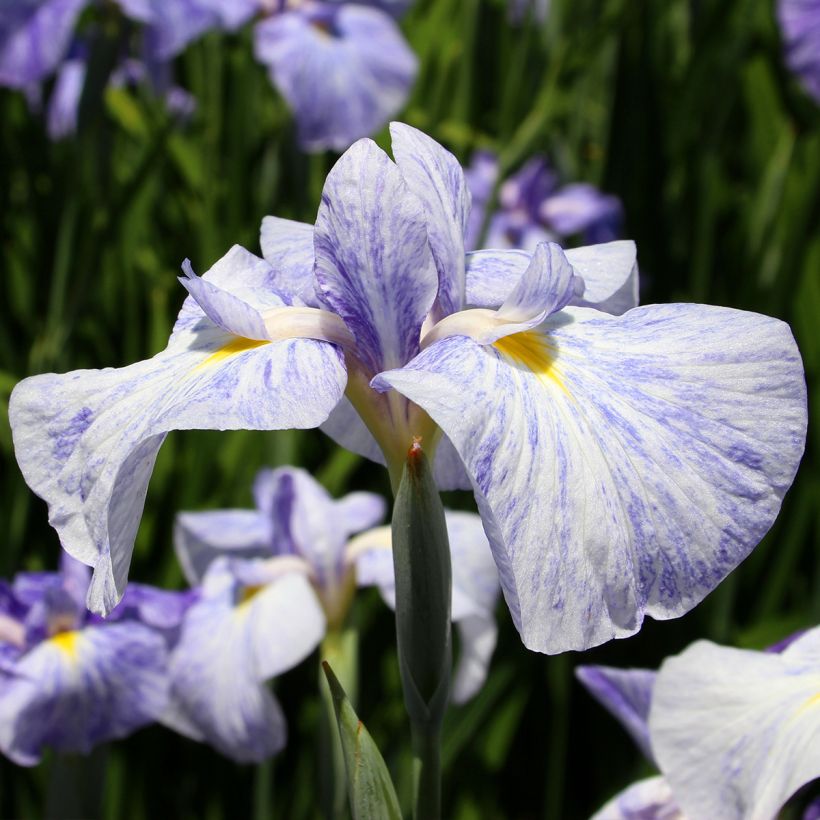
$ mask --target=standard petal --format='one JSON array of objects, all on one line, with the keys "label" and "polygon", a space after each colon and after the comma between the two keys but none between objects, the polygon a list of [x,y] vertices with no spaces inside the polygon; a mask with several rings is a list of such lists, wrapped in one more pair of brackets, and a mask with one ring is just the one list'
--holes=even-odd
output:
[{"label": "standard petal", "polygon": [[79,560],[96,568],[87,604],[95,611],[108,613],[122,596],[134,541],[154,460],[166,433],[174,429],[250,429],[265,430],[314,427],[322,423],[342,396],[346,377],[341,355],[334,345],[302,338],[268,343],[233,336],[214,326],[190,298],[186,300],[167,348],[150,360],[119,369],[75,371],[64,375],[47,374],[23,380],[13,391],[9,411],[18,462],[30,487],[48,502],[50,519],[67,551]]},{"label": "standard petal", "polygon": [[431,307],[438,287],[436,271],[427,240],[426,220],[420,204],[408,188],[395,164],[371,140],[360,140],[341,157],[327,177],[318,214],[315,233],[316,279],[323,298],[344,320],[356,340],[357,354],[371,374],[406,363],[418,351],[421,326]]},{"label": "standard petal", "polygon": [[625,728],[648,760],[654,761],[649,736],[648,721],[652,695],[652,689],[657,675],[655,671],[644,669],[622,669],[600,666],[578,666],[575,671],[577,677],[594,698],[611,713]]},{"label": "standard petal", "polygon": [[349,536],[380,521],[385,514],[385,503],[381,497],[368,493],[353,493],[336,501],[306,470],[286,467],[272,470],[261,470],[254,483],[254,494],[258,507],[271,522],[271,549],[274,555],[296,555],[305,559],[311,566],[315,580],[319,585],[334,584],[343,575],[344,549]]},{"label": "standard petal", "polygon": [[593,307],[608,313],[620,315],[639,304],[639,284],[636,247],[634,242],[627,240],[616,241],[566,250],[566,257],[576,271],[584,280],[585,288],[582,296],[571,303],[576,305]]},{"label": "standard petal", "polygon": [[613,798],[594,814],[591,820],[687,820],[674,801],[668,782],[660,775],[636,782]]},{"label": "standard petal", "polygon": [[732,309],[682,304],[637,308],[618,318],[584,308],[567,308],[535,331],[507,337],[485,348],[464,337],[449,337],[426,348],[407,368],[378,376],[373,383],[378,389],[394,388],[427,411],[451,439],[469,472],[511,613],[528,648],[551,653],[586,648],[637,632],[645,614],[661,619],[680,616],[694,606],[747,555],[771,526],[803,452],[806,424],[805,385],[800,357],[788,327],[777,320]]},{"label": "standard petal", "polygon": [[410,189],[423,205],[427,218],[427,228],[430,247],[438,273],[439,287],[434,310],[436,321],[464,307],[465,287],[464,239],[469,217],[471,198],[461,166],[455,157],[423,132],[402,123],[393,122],[390,126],[393,152],[398,166]]},{"label": "standard petal", "polygon": [[[584,291],[578,296],[574,296],[567,304],[592,307],[617,316],[638,305],[638,273],[635,244],[631,241],[622,240],[603,244],[587,246],[564,251],[566,258],[584,282]],[[500,307],[521,280],[530,263],[531,255],[524,250],[486,250],[467,254],[467,272],[466,277],[467,305],[492,309]]]},{"label": "standard petal", "polygon": [[320,643],[325,631],[324,615],[312,589],[304,576],[298,573],[285,575],[263,588],[243,588],[237,584],[229,563],[221,558],[209,571],[202,599],[190,609],[185,619],[179,642],[171,657],[170,669],[174,707],[163,719],[172,727],[185,730],[186,724],[195,730],[184,732],[206,741],[224,754],[240,762],[258,762],[280,750],[285,743],[286,729],[281,709],[264,684],[266,680],[297,665]]},{"label": "standard petal", "polygon": [[254,50],[257,59],[269,68],[272,81],[294,112],[301,146],[307,150],[344,150],[354,141],[377,130],[403,107],[416,74],[418,62],[394,21],[382,11],[353,4],[337,7],[318,5],[278,14],[256,25]]},{"label": "standard petal", "polygon": [[820,774],[820,631],[814,628],[779,655],[724,647],[704,641],[697,642],[680,655],[666,660],[657,675],[649,721],[652,745],[659,764],[685,813],[690,817],[708,817],[717,820],[748,818],[767,820],[775,816],[794,792]]},{"label": "standard petal", "polygon": [[145,25],[144,38],[144,48],[148,58],[161,62],[169,60],[185,49],[188,44],[210,29],[218,26],[219,20],[214,11],[198,0],[117,0],[125,15]]},{"label": "standard petal", "polygon": [[44,2],[7,4],[16,8],[2,9],[0,20],[0,85],[23,89],[39,83],[55,70],[68,49],[77,19],[89,0],[45,0]]},{"label": "standard petal", "polygon": [[264,557],[272,554],[272,525],[270,517],[255,510],[221,510],[201,512],[184,512],[177,515],[174,526],[174,544],[177,556],[187,580],[193,587],[201,582],[209,565],[224,554],[243,558]]},{"label": "standard petal", "polygon": [[166,645],[159,634],[138,623],[91,626],[81,631],[61,633],[39,645],[19,659],[10,678],[4,680],[0,702],[0,750],[19,765],[36,765],[46,745],[60,752],[88,753],[98,743],[124,736],[157,719],[166,707],[168,696]]},{"label": "standard petal", "polygon": [[584,281],[577,276],[560,246],[554,243],[543,243],[538,245],[525,271],[499,309],[498,316],[507,321],[526,327],[531,327],[566,306],[584,290]]},{"label": "standard petal", "polygon": [[281,292],[291,296],[310,307],[320,307],[321,305],[316,295],[314,284],[314,229],[313,225],[267,215],[262,221],[260,235],[260,244],[264,258],[274,271],[273,285]]}]

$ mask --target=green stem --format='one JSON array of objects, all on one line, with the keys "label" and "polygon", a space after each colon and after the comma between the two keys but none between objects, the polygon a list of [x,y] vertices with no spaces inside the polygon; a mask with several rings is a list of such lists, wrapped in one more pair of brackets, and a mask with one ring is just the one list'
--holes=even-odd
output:
[{"label": "green stem", "polygon": [[441,724],[431,725],[420,725],[412,724],[413,765],[414,809],[413,814],[414,820],[438,820],[441,816]]}]

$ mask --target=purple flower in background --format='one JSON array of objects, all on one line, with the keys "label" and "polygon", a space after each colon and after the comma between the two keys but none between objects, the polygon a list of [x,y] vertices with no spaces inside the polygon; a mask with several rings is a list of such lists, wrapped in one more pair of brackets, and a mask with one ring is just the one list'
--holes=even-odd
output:
[{"label": "purple flower in background", "polygon": [[[355,492],[336,501],[304,471],[292,467],[261,471],[253,487],[257,509],[179,514],[175,530],[176,550],[190,584],[202,584],[199,599],[189,610],[171,660],[172,706],[163,722],[194,739],[206,741],[225,754],[240,762],[259,761],[278,751],[285,744],[286,730],[280,707],[263,683],[295,666],[316,648],[328,630],[342,628],[356,586],[379,584],[388,596],[393,577],[389,527],[350,537],[382,520],[386,506],[380,496]],[[455,696],[465,700],[482,684],[496,638],[492,616],[498,585],[491,554],[477,515],[448,513],[454,568],[453,618],[464,622],[462,657]]]},{"label": "purple flower in background", "polygon": [[[106,623],[86,611],[84,603],[90,574],[88,568],[64,554],[60,573],[19,573],[12,584],[0,586],[0,751],[20,765],[36,765],[46,745],[58,751],[86,753],[101,742],[125,736],[162,716],[168,704],[167,647],[163,635],[138,619],[128,600],[136,597],[151,598],[154,590],[133,584],[123,602],[111,616],[118,622]],[[178,605],[167,601],[161,608]]]},{"label": "purple flower in background", "polygon": [[[647,817],[675,820],[704,817],[725,820],[774,817],[796,790],[820,775],[820,627],[778,644],[779,651],[758,652],[724,647],[705,641],[696,642],[680,655],[667,659],[658,671],[581,666],[575,672],[587,689],[623,724],[647,758],[661,770],[663,776],[637,782],[611,800],[594,816],[594,820],[642,820]],[[803,817],[810,818],[816,806],[812,803]]]},{"label": "purple flower in background", "polygon": [[286,9],[255,26],[255,56],[269,68],[271,80],[294,112],[300,145],[306,150],[345,149],[356,139],[375,132],[404,106],[417,72],[417,60],[391,16],[378,8],[352,3],[306,3],[292,9]]},{"label": "purple flower in background", "polygon": [[16,2],[4,2],[0,8],[0,85],[23,89],[38,84],[55,70],[68,51],[76,21],[89,0],[16,0]]},{"label": "purple flower in background", "polygon": [[789,67],[800,79],[805,89],[816,101],[820,102],[820,0],[778,0],[777,13],[786,52],[786,61]]},{"label": "purple flower in background", "polygon": [[47,130],[50,138],[54,141],[60,140],[76,133],[78,125],[79,108],[87,71],[87,59],[81,56],[77,56],[62,63],[58,69],[55,83],[47,106]]},{"label": "purple flower in background", "polygon": [[166,62],[181,52],[194,40],[211,30],[234,31],[250,20],[262,6],[260,0],[117,0],[125,15],[145,26],[144,43],[146,55],[151,61]]},{"label": "purple flower in background", "polygon": [[788,326],[777,320],[733,309],[689,304],[637,306],[637,270],[633,243],[617,242],[566,251],[544,242],[532,254],[512,249],[463,254],[470,201],[463,172],[454,157],[419,130],[393,123],[394,162],[370,140],[360,140],[343,155],[327,177],[315,227],[268,216],[262,226],[263,261],[237,246],[200,279],[186,263],[183,283],[189,292],[166,349],[152,359],[123,368],[36,376],[21,382],[12,393],[9,412],[18,462],[29,485],[49,503],[50,518],[67,550],[95,568],[88,601],[94,611],[110,611],[125,589],[130,557],[153,464],[166,433],[173,429],[321,427],[345,447],[386,463],[395,482],[414,437],[422,437],[442,488],[472,487],[514,622],[528,648],[551,653],[585,648],[636,632],[647,614],[660,619],[681,616],[699,602],[750,552],[772,525],[803,453],[806,425],[805,383],[800,357]]},{"label": "purple flower in background", "polygon": [[[620,235],[623,217],[621,204],[617,197],[601,193],[594,186],[584,183],[571,184],[560,187],[558,176],[543,157],[537,156],[529,160],[520,170],[501,185],[498,196],[498,209],[490,217],[484,246],[495,248],[518,248],[532,252],[538,244],[545,241],[562,242],[570,236],[582,235],[585,242],[592,244],[612,241]],[[465,245],[472,250],[478,247],[489,201],[498,176],[498,161],[491,152],[481,151],[476,153],[466,175],[473,198],[473,211]]]}]

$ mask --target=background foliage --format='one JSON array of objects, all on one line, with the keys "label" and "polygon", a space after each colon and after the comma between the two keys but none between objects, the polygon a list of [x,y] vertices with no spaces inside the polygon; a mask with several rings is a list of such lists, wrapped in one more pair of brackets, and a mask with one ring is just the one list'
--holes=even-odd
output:
[{"label": "background foliage", "polygon": [[[476,700],[448,715],[444,748],[446,815],[455,818],[583,818],[648,768],[621,729],[576,684],[571,671],[578,662],[654,666],[698,637],[760,648],[798,627],[820,622],[820,380],[820,111],[786,71],[772,3],[738,0],[553,0],[549,24],[511,27],[503,0],[418,0],[403,26],[421,61],[420,77],[404,118],[448,145],[465,163],[475,147],[493,148],[510,171],[535,151],[547,152],[567,180],[590,181],[624,200],[627,235],[638,242],[644,302],[701,301],[770,313],[791,323],[804,357],[810,389],[810,440],[799,476],[770,535],[732,577],[685,619],[647,624],[638,636],[579,655],[545,657],[525,651],[501,604],[501,636],[488,683]],[[0,506],[3,524],[0,575],[55,566],[58,546],[43,504],[28,491],[14,462],[5,408],[13,383],[31,373],[126,364],[161,350],[184,294],[175,278],[186,255],[202,273],[235,242],[258,252],[259,221],[267,212],[313,222],[324,176],[336,157],[298,153],[288,112],[251,56],[248,32],[235,37],[208,35],[179,59],[179,79],[198,98],[198,113],[184,129],[170,120],[158,102],[123,89],[107,91],[102,109],[84,111],[85,126],[77,139],[52,145],[18,93],[0,91],[0,198],[2,257],[0,344]],[[258,769],[236,766],[210,750],[155,727],[81,761],[50,759],[31,771],[0,762],[0,817],[66,814],[66,783],[89,811],[110,818],[315,817],[317,792],[316,665],[313,659],[276,682],[292,734],[286,752]],[[131,578],[171,587],[183,585],[171,546],[171,523],[177,510],[250,505],[251,478],[261,465],[300,464],[314,471],[332,492],[368,488],[388,492],[385,471],[342,451],[316,431],[272,433],[172,433],[159,456],[137,544]],[[354,615],[362,630],[360,713],[395,773],[406,772],[408,733],[401,700],[392,616],[373,592],[358,599]],[[450,494],[446,503],[469,509],[469,496]]]}]

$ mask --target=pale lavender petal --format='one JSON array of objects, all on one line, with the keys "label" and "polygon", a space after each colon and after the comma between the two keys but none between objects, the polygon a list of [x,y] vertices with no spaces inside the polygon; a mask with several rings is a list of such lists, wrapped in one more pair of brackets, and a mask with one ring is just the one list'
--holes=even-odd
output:
[{"label": "pale lavender petal", "polygon": [[86,76],[87,62],[83,57],[64,61],[59,68],[55,84],[48,102],[47,123],[47,130],[50,138],[56,141],[72,135],[77,131],[79,107]]},{"label": "pale lavender petal", "polygon": [[427,240],[426,219],[421,205],[408,189],[398,168],[376,144],[369,140],[360,140],[343,155],[327,177],[318,214],[315,233],[316,279],[322,297],[344,320],[356,340],[357,354],[366,368],[374,374],[386,368],[404,365],[418,351],[421,326],[435,299],[438,279]]},{"label": "pale lavender petal", "polygon": [[424,133],[405,124],[393,122],[390,126],[393,152],[398,166],[411,191],[421,202],[427,217],[427,228],[430,247],[438,273],[439,288],[434,309],[436,321],[464,307],[465,285],[464,238],[467,227],[470,209],[470,195],[462,168],[456,158]]},{"label": "pale lavender petal", "polygon": [[654,688],[649,724],[653,751],[682,809],[690,817],[707,817],[713,820],[774,817],[796,790],[820,775],[820,630],[816,627],[779,654],[734,649],[699,640],[678,656],[667,659],[661,667]]},{"label": "pale lavender petal", "polygon": [[263,256],[273,270],[273,283],[279,291],[290,296],[307,306],[321,307],[314,285],[314,256],[313,225],[267,215],[261,223],[260,242]]},{"label": "pale lavender petal", "polygon": [[122,600],[107,618],[106,622],[119,621],[138,621],[161,632],[169,643],[175,643],[178,631],[186,612],[197,599],[198,590],[175,591],[156,588],[145,584],[131,583],[127,588]]},{"label": "pale lavender petal", "polygon": [[636,782],[614,797],[592,816],[591,820],[687,820],[675,802],[668,782],[661,776],[656,776]]},{"label": "pale lavender petal", "polygon": [[548,316],[560,310],[583,292],[585,283],[575,272],[560,246],[554,243],[542,243],[536,249],[528,266],[498,311],[498,317],[519,326],[521,330],[530,328],[541,322]]},{"label": "pale lavender petal", "polygon": [[257,476],[254,486],[254,494],[259,508],[272,523],[271,548],[274,555],[296,555],[305,559],[312,568],[316,582],[322,585],[335,583],[343,572],[345,544],[351,535],[374,524],[384,517],[385,503],[381,497],[368,493],[353,493],[337,501],[306,471],[296,468],[284,467],[273,470],[263,470]]},{"label": "pale lavender petal", "polygon": [[0,85],[23,89],[39,83],[54,71],[68,50],[77,19],[89,0],[44,0],[40,2],[18,2],[0,12]]},{"label": "pale lavender petal", "polygon": [[622,669],[600,666],[578,666],[575,671],[576,675],[586,688],[625,728],[648,760],[654,761],[649,737],[648,722],[653,687],[657,673],[646,669]]},{"label": "pale lavender petal", "polygon": [[263,557],[272,555],[273,533],[271,518],[254,510],[221,510],[200,512],[184,512],[177,515],[174,526],[174,545],[177,556],[187,581],[193,586],[201,582],[209,565],[220,556],[227,555],[246,558]]},{"label": "pale lavender petal", "polygon": [[496,646],[498,630],[494,617],[492,613],[484,616],[473,615],[462,618],[456,622],[459,635],[459,650],[452,681],[452,701],[457,704],[464,704],[478,693],[486,680],[491,659]]},{"label": "pale lavender petal", "polygon": [[403,107],[416,74],[417,60],[391,17],[377,9],[354,4],[336,7],[318,4],[298,10],[281,13],[255,25],[255,56],[270,69],[271,80],[294,111],[301,146],[307,150],[345,150],[355,139],[374,133]]},{"label": "pale lavender petal", "polygon": [[[92,610],[108,613],[122,596],[134,541],[154,460],[166,433],[174,429],[274,429],[316,427],[323,422],[342,395],[346,378],[342,357],[335,346],[302,338],[268,343],[231,336],[212,324],[189,296],[184,305],[167,348],[152,359],[125,368],[42,375],[23,380],[13,391],[9,411],[17,458],[24,476],[33,490],[50,504],[50,519],[67,551],[84,563],[96,566],[88,601]],[[251,269],[248,282],[233,283],[231,291],[242,298],[246,289],[267,275]],[[209,281],[224,288],[218,272]],[[255,301],[268,300],[271,294],[259,292]]]},{"label": "pale lavender petal", "polygon": [[76,559],[63,550],[60,554],[60,575],[63,588],[67,591],[79,607],[85,608],[85,601],[91,577],[91,571],[89,567]]},{"label": "pale lavender petal", "polygon": [[162,636],[136,622],[89,627],[80,631],[59,634],[22,656],[16,664],[12,678],[4,680],[0,701],[0,750],[19,765],[36,765],[45,746],[60,752],[87,753],[97,744],[127,735],[158,718],[166,708],[168,693],[166,648]]},{"label": "pale lavender petal", "polygon": [[620,315],[639,304],[639,282],[635,243],[628,240],[621,240],[602,244],[586,246],[566,251],[566,256],[577,273],[583,278],[585,285],[584,293],[571,303],[576,305],[593,307],[608,313]]},{"label": "pale lavender petal", "polygon": [[[624,240],[563,251],[566,258],[584,282],[584,292],[572,298],[568,304],[592,307],[617,316],[638,305],[638,272],[634,242]],[[520,282],[532,256],[524,250],[486,250],[467,254],[467,303],[472,306],[492,309],[500,307]]]},{"label": "pale lavender petal", "polygon": [[189,610],[184,622],[181,637],[171,657],[170,669],[174,704],[162,720],[178,730],[191,725],[195,739],[204,739],[222,753],[240,762],[258,762],[280,750],[285,743],[286,729],[281,709],[266,687],[264,681],[293,667],[306,657],[320,642],[325,630],[324,616],[314,592],[303,575],[289,574],[261,589],[242,589],[236,582],[226,561],[222,558],[209,571],[204,597]]},{"label": "pale lavender petal", "polygon": [[806,425],[805,382],[799,354],[786,324],[757,314],[709,306],[677,304],[637,308],[617,317],[584,308],[566,308],[537,330],[505,338],[485,348],[462,336],[432,343],[406,368],[378,376],[373,383],[378,390],[393,387],[427,411],[454,443],[469,473],[511,612],[527,647],[550,653],[581,649],[637,632],[645,614],[661,619],[680,616],[693,607],[745,557],[771,526],[803,452]]},{"label": "pale lavender petal", "polygon": [[214,13],[219,21],[221,27],[229,31],[233,31],[239,28],[249,21],[256,13],[262,10],[264,0],[199,0],[200,4]]}]

